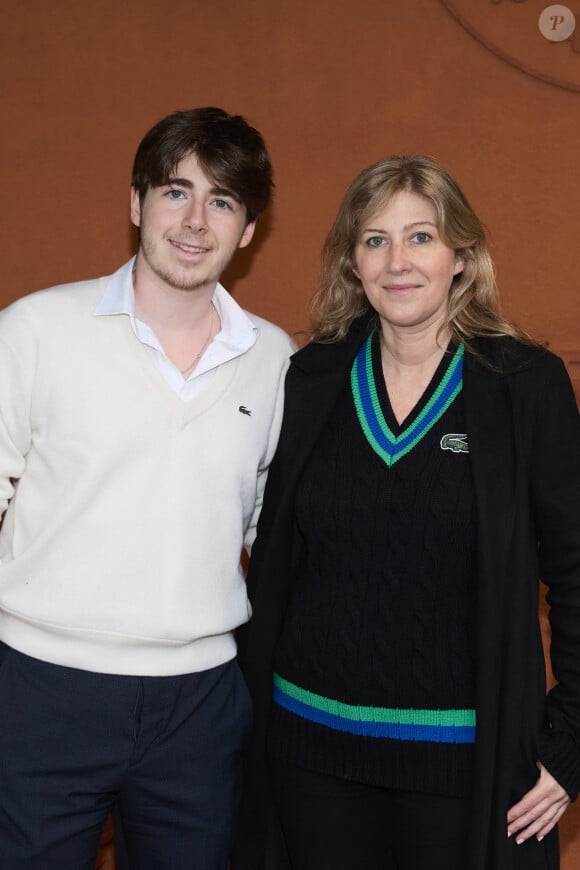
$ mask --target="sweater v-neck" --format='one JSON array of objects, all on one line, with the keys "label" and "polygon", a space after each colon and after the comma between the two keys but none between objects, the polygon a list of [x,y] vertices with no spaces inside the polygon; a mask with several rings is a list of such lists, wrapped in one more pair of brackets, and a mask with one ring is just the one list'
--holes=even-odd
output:
[{"label": "sweater v-neck", "polygon": [[[158,395],[182,424],[187,424],[205,412],[222,397],[230,385],[238,368],[240,356],[235,357],[227,362],[218,366],[213,376],[200,392],[188,399],[183,399],[175,393],[152,363],[143,344],[139,341],[140,351],[138,358],[138,363],[143,374],[154,388]],[[125,330],[131,329],[128,319],[120,319]],[[135,336],[131,332],[131,338],[135,341]]]},{"label": "sweater v-neck", "polygon": [[429,383],[418,401],[404,420],[399,423],[394,414],[383,375],[380,351],[379,331],[375,330],[367,339],[357,354],[351,373],[351,387],[358,418],[364,433],[370,445],[389,467],[409,452],[427,433],[442,415],[461,390],[464,348],[450,343]]}]

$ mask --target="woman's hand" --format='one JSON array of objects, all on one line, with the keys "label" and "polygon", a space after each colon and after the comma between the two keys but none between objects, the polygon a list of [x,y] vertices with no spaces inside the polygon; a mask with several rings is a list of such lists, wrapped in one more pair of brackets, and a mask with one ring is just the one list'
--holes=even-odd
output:
[{"label": "woman's hand", "polygon": [[538,762],[540,774],[535,786],[516,804],[510,808],[507,815],[508,829],[508,837],[516,834],[516,842],[520,844],[534,835],[539,842],[549,833],[559,820],[570,802],[568,794],[542,765]]}]

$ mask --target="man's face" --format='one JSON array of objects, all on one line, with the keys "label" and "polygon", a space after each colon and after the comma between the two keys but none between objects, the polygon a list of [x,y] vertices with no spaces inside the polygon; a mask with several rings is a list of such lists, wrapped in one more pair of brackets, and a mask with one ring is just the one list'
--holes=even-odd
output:
[{"label": "man's face", "polygon": [[161,280],[166,286],[181,290],[213,289],[237,249],[248,245],[253,235],[256,223],[246,224],[246,208],[232,191],[223,189],[205,175],[194,154],[190,154],[179,163],[167,185],[148,189],[141,204],[137,191],[131,190],[131,220],[140,230],[140,246],[137,262],[138,278]]}]

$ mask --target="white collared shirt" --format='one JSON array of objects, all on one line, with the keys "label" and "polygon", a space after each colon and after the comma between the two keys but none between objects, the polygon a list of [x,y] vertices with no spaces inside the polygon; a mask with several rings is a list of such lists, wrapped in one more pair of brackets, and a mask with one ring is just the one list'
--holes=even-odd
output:
[{"label": "white collared shirt", "polygon": [[218,366],[246,352],[256,341],[258,331],[246,314],[220,283],[216,285],[212,301],[221,322],[221,329],[205,349],[193,372],[186,379],[165,353],[153,329],[135,316],[135,297],[132,277],[135,259],[134,257],[110,277],[105,291],[94,311],[94,315],[128,315],[135,335],[145,347],[155,367],[165,381],[178,396],[185,401],[192,399],[210,382]]}]

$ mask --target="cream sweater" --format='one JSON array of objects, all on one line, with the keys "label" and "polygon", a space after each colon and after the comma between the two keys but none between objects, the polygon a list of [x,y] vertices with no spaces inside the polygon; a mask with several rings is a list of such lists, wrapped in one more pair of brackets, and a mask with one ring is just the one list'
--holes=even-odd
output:
[{"label": "cream sweater", "polygon": [[107,278],[49,289],[21,299],[0,314],[0,513],[5,513],[0,538],[0,640],[33,657],[71,667],[117,674],[168,675],[198,671],[223,663],[236,655],[232,631],[250,617],[240,558],[243,543],[251,543],[264,489],[266,471],[276,446],[281,421],[283,380],[292,346],[288,337],[275,326],[249,314],[260,333],[252,349],[219,367],[209,385],[192,401],[179,400],[155,369],[125,315],[93,316]]}]

